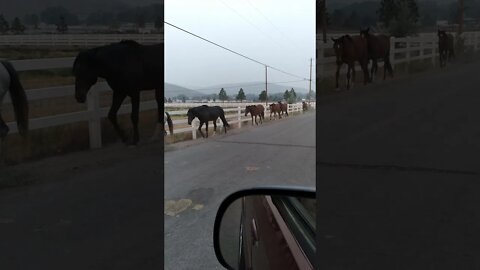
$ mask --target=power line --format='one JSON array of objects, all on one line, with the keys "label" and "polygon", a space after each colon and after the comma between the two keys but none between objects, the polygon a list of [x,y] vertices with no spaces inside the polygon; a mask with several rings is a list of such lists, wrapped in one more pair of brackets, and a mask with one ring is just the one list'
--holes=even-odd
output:
[{"label": "power line", "polygon": [[256,7],[248,0],[245,1],[253,8],[271,25],[281,34],[293,44],[299,49],[299,47],[296,42],[291,39],[276,27],[271,20],[270,20]]},{"label": "power line", "polygon": [[275,45],[279,46],[276,42],[271,36],[264,32],[254,24],[248,20],[237,11],[233,8],[228,5],[222,0],[218,0],[224,5],[235,13],[241,18],[253,27],[262,34],[269,38]]},{"label": "power line", "polygon": [[203,40],[216,46],[247,59],[263,66],[265,66],[272,69],[285,74],[289,75],[293,77],[299,78],[303,80],[309,80],[304,77],[299,76],[282,70],[269,65],[249,57],[230,49],[216,43],[200,36],[193,33],[182,28],[172,24],[165,21],[164,22],[164,23],[184,32]]}]

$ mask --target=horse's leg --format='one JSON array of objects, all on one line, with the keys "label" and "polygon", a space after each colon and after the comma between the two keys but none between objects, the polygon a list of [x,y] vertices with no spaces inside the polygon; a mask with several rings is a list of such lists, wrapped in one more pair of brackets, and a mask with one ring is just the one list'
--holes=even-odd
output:
[{"label": "horse's leg", "polygon": [[133,139],[130,143],[130,144],[135,145],[138,143],[139,139],[139,132],[138,128],[139,114],[140,93],[140,92],[138,91],[131,95],[131,102],[132,108],[131,115],[131,119],[133,127]]},{"label": "horse's leg", "polygon": [[356,75],[355,68],[353,65],[352,70],[352,75],[351,84],[351,88],[353,88],[355,81]]},{"label": "horse's leg", "polygon": [[158,119],[156,127],[154,133],[153,138],[155,138],[158,136],[159,130],[166,135],[165,124],[166,119],[165,118],[162,124],[162,119],[164,118],[162,112],[162,106],[164,101],[163,98],[164,98],[161,92],[160,88],[156,88],[155,91],[155,98],[157,103]]},{"label": "horse's leg", "polygon": [[203,138],[205,138],[205,136],[201,129],[204,123],[205,122],[200,121],[200,124],[198,130]]},{"label": "horse's leg", "polygon": [[3,140],[5,138],[9,131],[9,129],[2,117],[0,113],[0,140]]},{"label": "horse's leg", "polygon": [[[206,138],[208,138],[208,122],[207,120],[205,124],[206,126]],[[217,120],[214,120],[214,124],[215,122]]]},{"label": "horse's leg", "polygon": [[258,127],[257,117],[256,113],[255,116],[255,123]]},{"label": "horse's leg", "polygon": [[252,125],[254,125],[254,121],[253,118],[254,118],[252,113],[251,115],[252,121]]},{"label": "horse's leg", "polygon": [[216,125],[217,121],[217,120],[216,118],[214,122],[213,120],[214,130],[214,134],[216,134],[217,123]]},{"label": "horse's leg", "polygon": [[342,64],[338,65],[337,64],[336,79],[336,89],[338,92],[339,88],[339,77],[340,69],[342,65]]},{"label": "horse's leg", "polygon": [[350,89],[351,72],[351,64],[348,64],[347,73],[347,90]]},{"label": "horse's leg", "polygon": [[122,92],[116,92],[114,91],[112,100],[112,104],[108,114],[108,118],[113,125],[114,128],[117,133],[123,142],[127,142],[127,138],[124,133],[124,132],[120,127],[118,124],[117,119],[117,113],[123,101],[127,95],[126,93]]}]

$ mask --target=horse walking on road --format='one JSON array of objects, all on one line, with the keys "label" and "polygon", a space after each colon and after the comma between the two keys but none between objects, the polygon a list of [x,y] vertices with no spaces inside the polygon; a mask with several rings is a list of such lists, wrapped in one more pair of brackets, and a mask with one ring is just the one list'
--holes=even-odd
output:
[{"label": "horse walking on road", "polygon": [[280,120],[281,118],[281,109],[280,104],[277,103],[273,103],[269,105],[270,111],[270,121],[272,118],[272,113],[274,116],[274,118],[275,120],[277,113]]},{"label": "horse walking on road", "polygon": [[438,35],[439,43],[438,41],[439,47],[440,63],[440,67],[442,68],[446,66],[447,59],[449,61],[450,61],[455,57],[454,48],[454,38],[452,34],[447,34],[446,31],[442,30],[438,30],[437,35]]},{"label": "horse walking on road", "polygon": [[372,82],[377,71],[378,67],[377,60],[381,58],[384,62],[384,69],[383,80],[385,80],[387,71],[392,78],[393,76],[393,69],[390,60],[390,38],[385,35],[374,35],[369,33],[370,28],[365,29],[360,32],[361,37],[365,38],[367,40],[368,52],[368,57],[372,62],[370,81]]},{"label": "horse walking on road", "polygon": [[347,89],[350,89],[350,85],[355,81],[355,70],[354,65],[356,61],[358,61],[364,74],[364,84],[366,84],[370,81],[368,69],[368,47],[367,40],[360,36],[356,36],[344,35],[337,39],[332,38],[333,43],[333,49],[335,50],[336,58],[337,69],[336,74],[336,88],[339,89],[339,81],[338,83],[340,69],[345,62],[348,66],[347,73]]},{"label": "horse walking on road", "polygon": [[163,128],[164,136],[168,135],[164,127],[166,123],[168,123],[169,131],[170,131],[170,135],[173,136],[173,123],[171,118],[168,112],[164,112],[164,117],[163,124],[164,122]]},{"label": "horse walking on road", "polygon": [[249,112],[251,114],[252,122],[252,126],[254,122],[254,116],[255,118],[255,124],[258,125],[257,118],[258,115],[260,119],[260,123],[263,124],[264,116],[264,107],[261,105],[249,105],[251,106],[246,106],[245,111],[245,116],[247,116]]},{"label": "horse walking on road", "polygon": [[307,102],[303,101],[302,104],[302,106],[303,112],[308,111],[310,106],[309,106]]},{"label": "horse walking on road", "polygon": [[[108,114],[108,117],[118,135],[124,143],[131,145],[136,145],[139,140],[138,124],[139,116],[140,91],[155,89],[155,95],[158,108],[158,117],[157,130],[159,125],[165,125],[161,123],[164,98],[164,84],[163,80],[164,68],[164,43],[155,45],[142,45],[132,40],[125,40],[116,43],[82,51],[77,56],[74,62],[73,69],[73,73],[75,77],[75,97],[78,103],[85,103],[88,91],[97,81],[99,77],[105,79],[113,92],[112,104]],[[128,96],[130,97],[132,106],[131,115],[131,119],[133,127],[133,138],[129,140],[117,122],[117,113],[121,106],[124,99]]]},{"label": "horse walking on road", "polygon": [[282,116],[285,114],[288,116],[288,104],[284,103],[283,103],[279,101],[278,103],[280,104],[280,108]]},{"label": "horse walking on road", "polygon": [[214,128],[214,132],[216,132],[216,122],[219,117],[223,124],[225,133],[227,133],[227,127],[231,127],[226,120],[224,110],[219,106],[214,106],[210,107],[206,105],[196,107],[192,108],[187,111],[188,120],[188,124],[191,125],[194,118],[198,118],[200,122],[200,125],[198,129],[201,135],[205,138],[205,137],[201,129],[205,122],[206,128],[206,138],[208,138],[208,121],[213,121]]},{"label": "horse walking on road", "polygon": [[1,112],[3,100],[8,91],[10,94],[18,129],[20,135],[25,136],[28,130],[28,117],[29,111],[27,98],[23,87],[20,81],[17,73],[13,66],[10,62],[6,61],[0,61],[0,143],[8,135],[9,129],[2,117]]}]

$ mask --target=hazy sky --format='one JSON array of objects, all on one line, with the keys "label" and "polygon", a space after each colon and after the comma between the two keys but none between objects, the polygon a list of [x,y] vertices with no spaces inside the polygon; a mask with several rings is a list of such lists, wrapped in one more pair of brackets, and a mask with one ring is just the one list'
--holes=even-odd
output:
[{"label": "hazy sky", "polygon": [[[305,78],[309,78],[309,60],[313,58],[312,78],[315,78],[315,0],[309,0],[187,0],[165,0],[165,21],[175,25],[268,65]],[[165,81],[194,89],[226,83],[265,81],[265,71],[264,67],[206,42],[165,24]],[[280,82],[301,80],[269,69],[268,78],[269,82]],[[288,83],[293,86],[308,88],[308,81],[298,83]]]}]

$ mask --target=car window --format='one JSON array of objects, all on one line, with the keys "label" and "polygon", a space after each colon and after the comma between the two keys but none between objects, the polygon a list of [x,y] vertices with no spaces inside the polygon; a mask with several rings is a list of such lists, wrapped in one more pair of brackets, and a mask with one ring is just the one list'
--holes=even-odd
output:
[{"label": "car window", "polygon": [[272,196],[272,200],[277,207],[284,220],[304,252],[312,264],[314,264],[316,248],[315,241],[316,237],[315,230],[316,226],[315,219],[315,199],[290,197],[284,197]]}]

